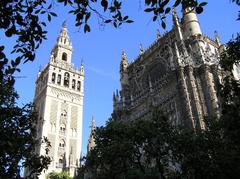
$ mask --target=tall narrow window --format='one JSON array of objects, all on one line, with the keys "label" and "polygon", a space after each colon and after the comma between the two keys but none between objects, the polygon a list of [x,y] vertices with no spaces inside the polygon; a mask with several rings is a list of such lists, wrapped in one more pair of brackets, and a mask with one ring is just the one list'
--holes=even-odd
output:
[{"label": "tall narrow window", "polygon": [[65,61],[67,61],[67,55],[64,51],[62,55],[62,60]]},{"label": "tall narrow window", "polygon": [[77,83],[77,90],[80,91],[81,89],[81,82],[79,80]]},{"label": "tall narrow window", "polygon": [[61,85],[61,75],[59,73],[57,79],[57,84],[60,85]]},{"label": "tall narrow window", "polygon": [[69,80],[70,76],[69,73],[65,72],[64,75],[64,86],[69,87]]},{"label": "tall narrow window", "polygon": [[62,123],[60,126],[60,132],[59,130],[60,134],[65,134],[66,128],[65,124]]},{"label": "tall narrow window", "polygon": [[74,78],[72,81],[72,89],[75,89],[76,84],[75,86],[75,84],[76,82]]},{"label": "tall narrow window", "polygon": [[54,73],[52,73],[52,83],[55,83],[56,74]]},{"label": "tall narrow window", "polygon": [[65,147],[65,141],[63,140],[61,140],[59,144],[59,147]]}]

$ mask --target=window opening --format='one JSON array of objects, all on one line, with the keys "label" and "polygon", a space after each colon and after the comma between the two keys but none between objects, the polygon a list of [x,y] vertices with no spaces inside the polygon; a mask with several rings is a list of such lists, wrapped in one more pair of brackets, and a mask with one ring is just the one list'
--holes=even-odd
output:
[{"label": "window opening", "polygon": [[57,84],[60,85],[61,85],[61,75],[59,73],[57,79]]},{"label": "window opening", "polygon": [[81,89],[81,82],[79,80],[77,83],[77,90],[80,91]]},{"label": "window opening", "polygon": [[64,86],[70,87],[69,86],[69,80],[70,76],[69,73],[65,72],[64,77]]},{"label": "window opening", "polygon": [[64,51],[62,55],[62,60],[65,61],[67,61],[67,55]]},{"label": "window opening", "polygon": [[54,73],[52,73],[52,83],[55,83],[56,74]]},{"label": "window opening", "polygon": [[75,83],[76,83],[74,78],[72,81],[72,89],[75,89]]}]

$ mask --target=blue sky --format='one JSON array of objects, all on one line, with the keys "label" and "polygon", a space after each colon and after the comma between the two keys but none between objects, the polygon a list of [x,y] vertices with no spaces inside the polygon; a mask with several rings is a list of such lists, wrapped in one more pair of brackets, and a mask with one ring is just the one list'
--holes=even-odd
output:
[{"label": "blue sky", "polygon": [[[53,19],[46,29],[48,31],[47,40],[43,42],[41,46],[37,51],[36,61],[24,64],[21,68],[22,70],[18,76],[24,76],[27,78],[18,78],[16,84],[16,88],[20,96],[19,103],[24,104],[32,101],[34,94],[36,77],[40,66],[44,66],[48,63],[50,56],[50,52],[55,43],[61,27],[62,22],[66,19],[70,37],[72,41],[74,50],[72,62],[79,68],[81,60],[84,59],[85,77],[85,89],[83,123],[83,146],[82,150],[84,155],[86,152],[86,147],[89,134],[89,128],[91,121],[91,116],[94,115],[97,126],[104,125],[106,120],[110,117],[112,110],[112,99],[113,91],[120,88],[119,75],[119,67],[122,49],[124,49],[130,62],[139,55],[139,43],[142,43],[145,49],[156,39],[156,30],[160,28],[160,24],[151,22],[151,15],[143,12],[144,8],[143,1],[137,0],[132,0],[123,2],[123,11],[131,17],[135,22],[132,24],[123,25],[119,30],[109,25],[103,27],[99,25],[96,16],[92,16],[91,24],[91,32],[85,35],[82,29],[77,29],[74,25],[74,18],[66,13],[68,12],[61,5],[57,5],[54,9],[58,12],[58,17]],[[209,1],[209,3],[205,8],[203,14],[199,15],[199,19],[201,27],[203,33],[214,38],[214,30],[217,30],[223,43],[226,43],[232,36],[238,32],[240,25],[236,20],[239,7],[231,3],[227,0]],[[167,23],[167,29],[172,29],[171,16],[168,16]],[[180,6],[177,10],[181,18]],[[8,41],[9,44],[13,44],[15,41]],[[161,33],[165,32],[160,29]],[[6,40],[3,36],[1,39]]]}]

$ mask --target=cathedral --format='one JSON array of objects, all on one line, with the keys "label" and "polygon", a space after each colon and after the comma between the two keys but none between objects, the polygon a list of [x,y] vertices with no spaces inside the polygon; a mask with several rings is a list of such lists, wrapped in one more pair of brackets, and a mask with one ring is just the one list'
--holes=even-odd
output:
[{"label": "cathedral", "polygon": [[[39,73],[36,82],[36,88],[35,92],[34,103],[38,112],[39,116],[37,127],[37,137],[40,138],[47,137],[51,145],[48,155],[52,160],[47,171],[42,172],[39,178],[41,179],[45,179],[50,172],[55,171],[55,172],[68,171],[70,176],[74,176],[80,164],[80,157],[82,145],[82,118],[83,108],[84,86],[84,73],[83,64],[78,70],[72,63],[72,55],[73,51],[72,44],[70,40],[65,22],[64,22],[56,43],[56,44],[52,50],[49,62]],[[37,149],[37,153],[43,155],[45,154],[45,148],[43,143]]]},{"label": "cathedral", "polygon": [[166,113],[173,124],[177,125],[181,125],[192,128],[205,129],[204,116],[217,116],[221,108],[218,93],[218,85],[222,78],[222,72],[219,66],[220,53],[225,49],[221,43],[217,32],[215,32],[215,38],[213,39],[203,34],[195,10],[190,7],[187,7],[182,10],[182,18],[180,21],[174,8],[172,14],[173,26],[172,30],[162,35],[158,32],[156,40],[152,43],[148,49],[144,50],[141,45],[140,54],[136,59],[129,63],[126,53],[123,50],[120,65],[120,78],[121,88],[119,92],[114,93],[113,98],[113,109],[112,117],[118,120],[129,121],[149,117],[153,108],[159,108]]}]

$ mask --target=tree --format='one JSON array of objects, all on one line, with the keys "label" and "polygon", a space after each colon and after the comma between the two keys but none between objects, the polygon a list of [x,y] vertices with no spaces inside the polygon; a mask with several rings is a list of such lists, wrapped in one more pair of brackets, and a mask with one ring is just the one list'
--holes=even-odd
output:
[{"label": "tree", "polygon": [[59,173],[55,172],[48,173],[50,174],[48,176],[47,179],[72,179],[72,177],[70,177],[69,173],[65,171],[63,171]]},{"label": "tree", "polygon": [[161,112],[157,111],[153,113],[152,118],[145,120],[139,120],[128,123],[124,123],[120,121],[116,121],[112,119],[107,122],[106,127],[101,127],[96,129],[95,138],[96,147],[92,150],[86,158],[84,169],[94,178],[157,178],[155,177],[167,178],[177,176],[177,171],[173,168],[176,165],[174,157],[172,154],[172,142],[175,135],[175,131],[169,122],[167,117],[165,117]]},{"label": "tree", "polygon": [[[5,76],[0,76],[0,87],[1,91],[0,96],[0,133],[1,137],[0,146],[0,178],[21,178],[20,171],[23,171],[23,168],[27,168],[30,170],[27,174],[28,178],[31,178],[40,174],[43,169],[47,168],[47,166],[50,162],[50,158],[45,156],[41,155],[40,156],[35,153],[36,147],[41,142],[46,142],[46,152],[48,152],[49,145],[46,139],[40,140],[36,139],[36,129],[37,115],[35,111],[34,112],[34,107],[30,104],[25,105],[22,107],[17,106],[16,101],[19,97],[13,87],[13,78],[3,75]],[[4,66],[1,67],[4,68]]]},{"label": "tree", "polygon": [[[121,10],[123,4],[121,0],[84,0],[80,1],[72,0],[44,1],[46,0],[37,1],[25,0],[14,1],[10,0],[0,1],[0,28],[7,38],[16,39],[16,43],[13,47],[12,53],[16,54],[16,58],[12,60],[7,57],[3,50],[5,46],[0,46],[1,50],[0,62],[3,64],[8,64],[12,71],[20,71],[20,69],[16,68],[21,62],[33,61],[35,58],[35,51],[46,37],[47,32],[45,29],[48,20],[49,23],[52,19],[58,15],[54,12],[54,6],[57,4],[61,4],[70,8],[69,13],[75,15],[75,23],[76,27],[82,27],[83,25],[84,32],[90,32],[89,20],[92,19],[92,14],[95,14],[102,22],[102,24],[111,24],[116,28],[125,23],[131,23],[134,21],[129,19],[128,15],[124,15]],[[153,13],[153,21],[159,19],[162,23],[162,28],[166,27],[165,21],[166,15],[171,11],[170,0],[145,0],[146,7],[145,12]],[[189,4],[194,7],[198,13],[202,13],[203,7],[207,3],[200,3],[196,0],[173,0],[174,4],[173,6],[178,6],[182,2],[185,4]]]},{"label": "tree", "polygon": [[239,161],[240,163],[240,141],[238,136],[240,135],[240,81],[235,79],[233,75],[233,65],[239,65],[240,53],[240,35],[238,34],[236,38],[227,43],[225,52],[221,54],[221,65],[224,72],[224,76],[222,84],[220,87],[221,107],[221,114],[219,118],[208,118],[205,120],[206,126],[205,130],[190,131],[186,129],[181,130],[177,138],[176,146],[175,148],[177,152],[179,164],[180,164],[182,173],[181,172],[182,178],[192,178],[193,176],[196,178],[238,178],[240,174]]}]

